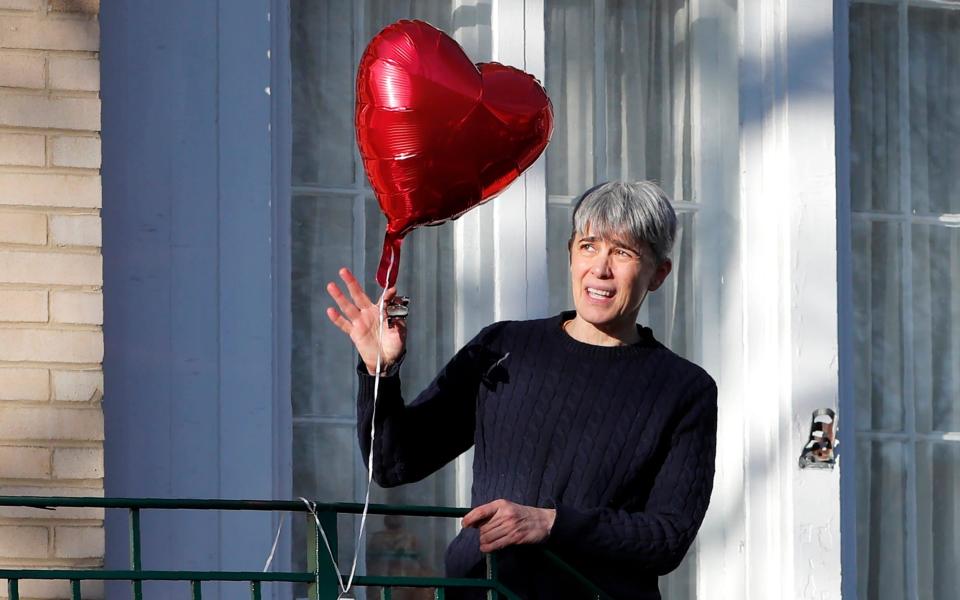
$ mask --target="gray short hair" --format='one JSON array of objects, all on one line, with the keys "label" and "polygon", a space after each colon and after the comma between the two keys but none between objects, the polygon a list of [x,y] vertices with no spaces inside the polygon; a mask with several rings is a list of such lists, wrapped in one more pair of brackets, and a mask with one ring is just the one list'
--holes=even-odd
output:
[{"label": "gray short hair", "polygon": [[649,181],[627,182],[614,181],[598,185],[584,192],[575,205],[572,220],[571,244],[578,233],[582,235],[590,234],[605,239],[609,239],[624,236],[632,243],[646,242],[653,251],[658,265],[670,257],[675,238],[677,223],[676,215],[667,195],[659,186]]}]

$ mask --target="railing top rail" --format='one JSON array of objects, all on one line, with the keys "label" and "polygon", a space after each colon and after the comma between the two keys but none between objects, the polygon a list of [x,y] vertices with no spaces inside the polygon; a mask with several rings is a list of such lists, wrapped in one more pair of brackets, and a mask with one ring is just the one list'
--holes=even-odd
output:
[{"label": "railing top rail", "polygon": [[[52,509],[62,507],[136,509],[275,511],[309,512],[303,501],[208,499],[125,498],[79,497],[0,496],[0,506],[32,507],[42,509]],[[370,504],[368,512],[372,514],[454,518],[463,516],[469,512],[469,508],[378,504]],[[350,514],[360,514],[364,510],[361,503],[316,503],[316,511]]]},{"label": "railing top rail", "polygon": [[[308,506],[300,500],[288,501],[214,499],[128,498],[14,496],[0,496],[0,506],[30,507],[50,510],[61,507],[82,508],[110,508],[137,511],[141,509],[183,510],[272,511],[309,512]],[[134,571],[89,570],[85,569],[65,570],[0,569],[0,577],[9,579],[130,580],[137,586],[144,580],[239,581],[257,582],[278,581],[314,581],[315,573],[163,571],[147,571],[140,569],[137,557],[139,550],[139,512],[133,512]],[[417,587],[487,587],[496,590],[508,598],[516,597],[497,580],[465,580],[441,578],[358,576],[355,581],[359,585],[389,585]],[[370,514],[458,518],[470,512],[467,508],[376,504],[371,504],[368,509]],[[545,554],[551,562],[572,575],[598,600],[607,600],[611,598],[554,553],[544,549]],[[319,512],[346,514],[361,514],[364,506],[358,503],[315,503],[315,509]]]}]

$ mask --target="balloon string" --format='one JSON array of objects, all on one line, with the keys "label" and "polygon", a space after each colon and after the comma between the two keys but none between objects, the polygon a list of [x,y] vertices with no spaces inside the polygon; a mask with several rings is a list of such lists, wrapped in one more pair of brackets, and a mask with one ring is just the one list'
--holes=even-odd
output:
[{"label": "balloon string", "polygon": [[[390,261],[387,272],[386,282],[378,304],[378,354],[376,364],[373,405],[371,417],[370,447],[368,455],[368,476],[363,510],[361,516],[361,521],[354,553],[350,574],[345,584],[327,536],[316,511],[316,504],[302,497],[298,498],[304,502],[315,521],[316,526],[323,541],[337,577],[340,590],[338,594],[338,600],[344,597],[352,587],[356,572],[358,561],[360,545],[364,532],[369,509],[372,480],[376,423],[376,408],[378,399],[382,362],[382,335],[384,312],[385,296],[394,264],[395,254],[391,249]],[[319,591],[319,555],[316,574],[317,580],[316,584]]]}]

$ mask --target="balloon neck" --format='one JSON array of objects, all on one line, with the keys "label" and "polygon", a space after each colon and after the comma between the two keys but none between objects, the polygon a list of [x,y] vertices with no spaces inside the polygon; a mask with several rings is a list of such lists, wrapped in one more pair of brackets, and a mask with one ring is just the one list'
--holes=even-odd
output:
[{"label": "balloon neck", "polygon": [[385,235],[382,253],[376,277],[378,285],[385,289],[394,286],[396,283],[399,264],[402,237],[391,232],[387,231]]}]

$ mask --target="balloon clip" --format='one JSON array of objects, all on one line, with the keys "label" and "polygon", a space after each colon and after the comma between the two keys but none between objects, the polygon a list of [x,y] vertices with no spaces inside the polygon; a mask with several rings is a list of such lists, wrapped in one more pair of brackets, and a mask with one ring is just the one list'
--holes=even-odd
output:
[{"label": "balloon clip", "polygon": [[409,308],[408,308],[410,300],[408,296],[396,296],[385,305],[385,311],[388,317],[393,318],[406,318],[409,313]]}]

